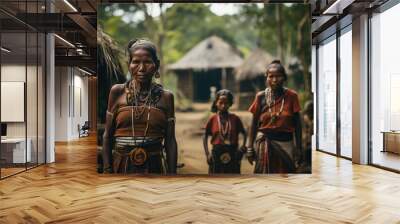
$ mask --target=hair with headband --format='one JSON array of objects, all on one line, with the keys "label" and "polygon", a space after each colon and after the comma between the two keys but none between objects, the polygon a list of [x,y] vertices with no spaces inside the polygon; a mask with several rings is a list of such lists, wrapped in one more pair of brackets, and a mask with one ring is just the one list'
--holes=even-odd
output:
[{"label": "hair with headband", "polygon": [[157,54],[157,50],[155,44],[154,44],[150,41],[146,39],[134,39],[130,41],[129,41],[127,49],[129,54],[129,63],[132,59],[132,56],[133,52],[139,49],[143,49],[149,52],[154,63],[155,63],[156,67],[156,69],[158,69],[160,65],[160,61]]},{"label": "hair with headband", "polygon": [[267,66],[266,75],[267,76],[268,76],[269,70],[272,68],[276,68],[278,72],[282,74],[284,77],[285,82],[287,79],[287,74],[283,65],[282,65],[280,60],[276,59],[274,60]]},{"label": "hair with headband", "polygon": [[231,106],[233,103],[233,96],[232,92],[226,89],[221,89],[223,90],[219,90],[216,94],[215,99],[212,104],[211,108],[211,112],[217,113],[215,112],[217,112],[217,108],[216,104],[220,97],[222,96],[226,96],[228,100],[228,102]]}]

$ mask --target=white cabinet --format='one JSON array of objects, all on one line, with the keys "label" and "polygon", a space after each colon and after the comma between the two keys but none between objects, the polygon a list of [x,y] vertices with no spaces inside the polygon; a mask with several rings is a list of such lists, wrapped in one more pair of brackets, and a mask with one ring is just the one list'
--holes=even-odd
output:
[{"label": "white cabinet", "polygon": [[[25,143],[25,138],[8,138],[6,139],[2,139],[1,142],[1,146],[2,154],[4,153],[3,152],[8,154],[8,156],[4,156],[5,159],[6,157],[6,162],[11,163],[20,163],[31,162],[32,153],[31,152],[32,142],[30,138],[29,137]],[[26,152],[25,149],[25,144],[27,143]],[[11,159],[11,154],[12,156],[12,162]]]}]

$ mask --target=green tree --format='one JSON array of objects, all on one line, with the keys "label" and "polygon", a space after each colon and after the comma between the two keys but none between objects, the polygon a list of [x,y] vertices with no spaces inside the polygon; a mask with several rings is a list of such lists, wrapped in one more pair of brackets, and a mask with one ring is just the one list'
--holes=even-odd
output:
[{"label": "green tree", "polygon": [[[194,46],[202,40],[212,35],[218,35],[246,56],[256,47],[261,47],[271,54],[277,56],[288,69],[293,58],[297,58],[303,71],[304,87],[306,92],[310,92],[310,77],[309,73],[310,59],[310,13],[308,8],[300,4],[241,4],[239,13],[232,15],[217,16],[210,10],[209,6],[201,3],[177,4],[167,7],[162,3],[147,4],[143,3],[131,4],[106,4],[99,9],[99,26],[103,27],[104,31],[116,40],[121,46],[125,46],[128,41],[133,38],[146,37],[156,43],[160,53],[162,74],[165,75],[165,65],[176,62]],[[161,15],[153,17],[150,12],[151,7],[159,7]]]}]

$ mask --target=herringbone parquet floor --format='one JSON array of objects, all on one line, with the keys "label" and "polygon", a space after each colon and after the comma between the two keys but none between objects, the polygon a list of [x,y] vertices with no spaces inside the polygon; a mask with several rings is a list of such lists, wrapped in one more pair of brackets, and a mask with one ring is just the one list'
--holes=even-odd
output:
[{"label": "herringbone parquet floor", "polygon": [[57,163],[40,167],[7,179],[0,181],[0,223],[375,223],[400,223],[400,175],[368,166],[352,165],[350,161],[336,158],[316,151],[313,155],[313,175],[307,175],[222,177],[189,176],[181,177],[146,177],[114,175],[101,175],[96,173],[96,156],[95,139],[91,137],[80,141],[57,145]]}]

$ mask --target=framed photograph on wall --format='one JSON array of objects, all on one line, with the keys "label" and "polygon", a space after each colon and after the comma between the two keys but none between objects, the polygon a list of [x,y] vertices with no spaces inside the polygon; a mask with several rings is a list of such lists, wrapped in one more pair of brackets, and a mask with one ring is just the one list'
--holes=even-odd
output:
[{"label": "framed photograph on wall", "polygon": [[98,4],[98,122],[98,143],[101,148],[98,172],[111,173],[180,174],[256,174],[279,173],[311,173],[311,139],[313,123],[312,116],[311,72],[310,7],[306,4],[224,3],[135,3],[120,4]]}]

